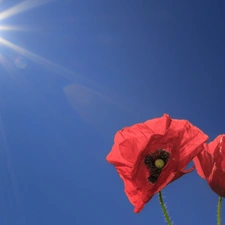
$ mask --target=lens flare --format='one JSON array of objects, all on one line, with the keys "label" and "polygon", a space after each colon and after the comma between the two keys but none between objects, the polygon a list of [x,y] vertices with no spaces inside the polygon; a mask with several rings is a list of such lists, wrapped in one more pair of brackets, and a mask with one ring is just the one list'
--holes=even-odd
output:
[{"label": "lens flare", "polygon": [[27,62],[25,58],[21,56],[20,56],[16,58],[15,63],[16,67],[20,69],[24,69],[27,65]]}]

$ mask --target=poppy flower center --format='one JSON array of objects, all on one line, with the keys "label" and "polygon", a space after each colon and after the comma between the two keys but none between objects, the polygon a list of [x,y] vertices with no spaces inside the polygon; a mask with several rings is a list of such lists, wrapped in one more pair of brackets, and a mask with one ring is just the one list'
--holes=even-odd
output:
[{"label": "poppy flower center", "polygon": [[156,167],[160,169],[164,167],[165,164],[163,160],[161,159],[157,159],[157,161],[156,159],[154,163]]},{"label": "poppy flower center", "polygon": [[166,165],[170,157],[170,153],[162,149],[158,150],[157,150],[151,154],[146,155],[146,156],[144,160],[144,164],[145,164],[149,172],[150,176],[148,177],[148,181],[153,184],[156,183],[163,169]]}]

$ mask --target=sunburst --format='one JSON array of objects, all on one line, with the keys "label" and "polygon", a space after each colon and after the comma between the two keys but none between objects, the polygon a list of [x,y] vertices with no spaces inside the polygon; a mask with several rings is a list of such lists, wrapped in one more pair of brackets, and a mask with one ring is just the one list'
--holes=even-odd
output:
[{"label": "sunburst", "polygon": [[[54,70],[54,72],[62,74],[66,78],[72,82],[79,82],[84,83],[90,86],[99,86],[94,82],[89,79],[70,70],[49,60],[44,57],[34,53],[16,44],[11,42],[4,37],[3,36],[4,33],[10,31],[16,31],[27,30],[26,26],[15,26],[11,25],[9,26],[4,24],[4,21],[16,15],[43,5],[56,1],[57,0],[25,0],[0,13],[0,49],[1,51],[1,45],[14,51],[18,53],[22,57],[18,57],[15,61],[16,66],[19,68],[26,68],[26,58],[35,62],[49,69]],[[5,57],[0,51],[0,66],[2,66],[8,71],[9,71],[7,59]],[[0,0],[0,5],[2,1]]]},{"label": "sunburst", "polygon": [[[26,67],[26,62],[25,58],[28,58],[37,62],[44,64],[48,64],[52,66],[56,66],[55,64],[49,61],[44,58],[37,55],[17,45],[4,38],[3,37],[4,34],[9,31],[18,31],[27,30],[26,26],[8,25],[4,24],[4,22],[8,20],[7,19],[12,17],[16,15],[35,8],[46,4],[54,1],[56,0],[25,0],[15,5],[10,8],[0,12],[0,47],[1,49],[1,45],[5,47],[9,48],[20,54],[20,55],[24,57],[18,57],[15,61],[16,66],[21,69]],[[0,63],[4,68],[8,70],[8,63],[3,53],[0,52]]]},{"label": "sunburst", "polygon": [[[50,60],[14,43],[13,43],[3,36],[4,32],[12,31],[16,31],[25,29],[25,27],[13,26],[14,25],[9,26],[2,23],[13,16],[43,5],[54,1],[56,0],[26,0],[0,13],[0,49],[1,51],[1,45],[16,52],[18,54],[22,56],[16,59],[15,63],[17,67],[22,69],[26,67],[26,61],[23,59],[28,59],[46,68],[54,71],[54,74],[58,74],[68,80],[71,85],[64,87],[64,91],[67,99],[74,109],[89,121],[95,121],[95,119],[92,115],[92,110],[89,110],[89,104],[86,108],[86,102],[85,98],[93,98],[102,103],[103,101],[116,107],[126,111],[131,106],[128,106],[129,99],[123,98],[106,87],[68,69]],[[7,69],[8,63],[7,58],[0,52],[0,64]],[[101,112],[105,112],[104,106]],[[100,104],[99,108],[104,105]],[[99,126],[94,123],[94,126]],[[81,98],[81,97],[83,97],[83,102]],[[82,111],[87,111],[88,113],[84,112]],[[133,106],[133,101],[131,103]],[[21,79],[21,76],[18,78]],[[80,94],[83,93],[83,96]]]}]

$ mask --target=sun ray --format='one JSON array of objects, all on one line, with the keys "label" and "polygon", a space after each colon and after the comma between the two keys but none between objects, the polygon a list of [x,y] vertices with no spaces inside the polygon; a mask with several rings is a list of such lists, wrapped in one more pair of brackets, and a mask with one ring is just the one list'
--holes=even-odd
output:
[{"label": "sun ray", "polygon": [[69,80],[70,82],[75,83],[79,83],[79,84],[87,86],[88,88],[101,90],[101,91],[111,102],[112,103],[117,105],[124,109],[128,110],[130,107],[133,108],[133,103],[129,103],[128,99],[117,95],[116,93],[102,85],[95,82],[85,77],[74,72],[55,63],[45,58],[23,48],[1,37],[0,38],[0,44],[1,44],[15,51],[33,61],[44,66],[53,71],[61,75],[63,74],[63,77]]},{"label": "sun ray", "polygon": [[29,10],[48,3],[53,1],[55,0],[26,0],[22,2],[4,11],[0,13],[0,20],[3,20],[7,18],[11,17],[15,15]]},{"label": "sun ray", "polygon": [[29,30],[27,28],[20,26],[12,26],[4,25],[0,25],[0,32],[1,30],[4,31],[18,31]]},{"label": "sun ray", "polygon": [[0,38],[0,44],[1,44],[15,51],[31,60],[35,62],[43,65],[49,67],[49,68],[61,73],[62,75],[63,73],[65,77],[69,79],[72,77],[75,78],[80,81],[92,82],[91,80],[75,73],[74,72],[59,65],[47,59],[21,47],[1,37]]},{"label": "sun ray", "polygon": [[39,56],[38,55],[31,52],[17,45],[16,45],[1,37],[0,38],[0,43],[12,49],[17,52],[38,63],[42,63],[43,65],[47,65],[58,68],[62,68],[61,67],[54,63],[48,60],[43,57]]}]

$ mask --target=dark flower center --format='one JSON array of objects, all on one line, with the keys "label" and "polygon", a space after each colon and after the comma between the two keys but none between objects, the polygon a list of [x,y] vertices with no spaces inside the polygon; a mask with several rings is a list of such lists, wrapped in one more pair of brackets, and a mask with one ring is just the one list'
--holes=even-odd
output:
[{"label": "dark flower center", "polygon": [[156,183],[162,171],[162,170],[166,165],[170,157],[170,153],[162,149],[158,150],[157,149],[154,153],[146,155],[145,160],[144,158],[144,163],[148,169],[150,173],[150,176],[148,177],[148,181],[153,184]]}]

